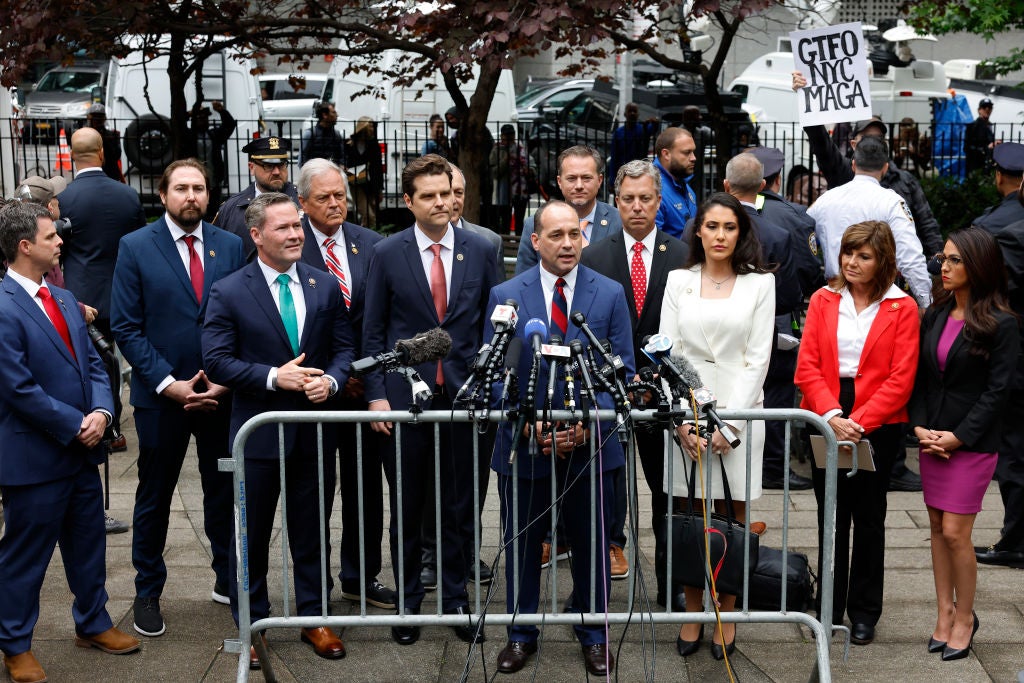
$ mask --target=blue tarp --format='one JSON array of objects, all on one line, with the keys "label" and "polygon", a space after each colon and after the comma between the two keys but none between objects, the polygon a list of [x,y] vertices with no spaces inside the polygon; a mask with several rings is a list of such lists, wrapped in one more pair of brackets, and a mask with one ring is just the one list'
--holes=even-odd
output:
[{"label": "blue tarp", "polygon": [[933,139],[933,156],[934,166],[938,174],[963,178],[965,174],[965,165],[963,149],[965,126],[975,120],[964,95],[954,95],[951,99],[937,101],[935,108]]}]

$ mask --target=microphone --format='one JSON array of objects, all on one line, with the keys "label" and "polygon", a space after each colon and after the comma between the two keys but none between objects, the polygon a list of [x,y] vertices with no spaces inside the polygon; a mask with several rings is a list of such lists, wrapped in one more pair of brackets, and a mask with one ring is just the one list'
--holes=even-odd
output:
[{"label": "microphone", "polygon": [[393,351],[386,352],[354,361],[350,365],[352,375],[359,377],[381,366],[385,371],[393,370],[401,366],[412,366],[445,358],[450,351],[452,342],[450,335],[442,328],[435,328],[426,332],[421,333],[410,339],[397,340]]},{"label": "microphone", "polygon": [[689,360],[680,354],[672,355],[676,363],[685,384],[693,390],[693,398],[697,406],[697,411],[713,421],[722,435],[733,449],[737,448],[741,443],[739,438],[731,427],[720,418],[715,409],[717,400],[710,388],[704,386],[698,373]]},{"label": "microphone", "polygon": [[589,396],[592,404],[596,406],[596,393],[589,370],[582,343],[580,340],[576,339],[569,343],[572,355],[576,360],[576,365],[583,379],[585,391]]},{"label": "microphone", "polygon": [[[581,312],[577,311],[571,314],[572,321],[587,337],[590,342],[590,347],[600,354],[608,367],[612,368],[612,377],[608,382],[615,404],[617,415],[619,438],[624,444],[628,437],[625,428],[625,422],[629,416],[630,406],[627,398],[625,389],[618,375],[618,371],[624,368],[624,364],[619,356],[613,356],[609,350],[599,340],[586,322],[585,316]],[[605,373],[603,367],[600,371],[602,377]]]},{"label": "microphone", "polygon": [[579,311],[571,313],[571,319],[576,326],[584,332],[595,351],[599,352],[604,361],[616,371],[622,370],[624,367],[621,357],[612,355],[610,351],[596,336],[586,322],[586,317]]},{"label": "microphone", "polygon": [[[663,334],[648,335],[644,340],[645,343],[641,350],[645,355],[662,369],[663,373],[671,376],[676,384],[686,385],[682,390],[677,386],[674,390],[676,394],[689,393],[685,390],[701,387],[701,383],[696,371],[687,363],[692,373],[685,376],[670,354],[672,347],[672,342],[671,338]],[[696,385],[691,383],[696,376]]]},{"label": "microphone", "polygon": [[533,419],[536,419],[536,412],[535,397],[537,378],[542,355],[543,340],[547,337],[547,324],[539,318],[532,318],[526,324],[524,332],[533,349],[533,360],[527,387],[526,404],[522,409],[531,411]]},{"label": "microphone", "polygon": [[545,409],[545,422],[547,419],[548,413],[553,407],[553,400],[558,368],[558,363],[560,358],[569,358],[570,354],[569,348],[561,345],[563,339],[558,335],[551,335],[550,344],[543,344],[541,348],[543,357],[549,359],[549,371],[547,392],[544,409]]},{"label": "microphone", "polygon": [[510,392],[510,386],[516,383],[518,371],[518,366],[523,344],[522,337],[515,336],[509,342],[504,357],[505,378],[501,400],[502,404],[508,399]]},{"label": "microphone", "polygon": [[456,400],[468,391],[470,386],[487,377],[488,372],[496,370],[497,360],[501,351],[508,342],[508,338],[514,334],[517,317],[516,311],[519,306],[515,300],[508,299],[505,304],[496,306],[490,319],[495,331],[491,341],[480,348],[470,368],[469,376],[456,395]]}]

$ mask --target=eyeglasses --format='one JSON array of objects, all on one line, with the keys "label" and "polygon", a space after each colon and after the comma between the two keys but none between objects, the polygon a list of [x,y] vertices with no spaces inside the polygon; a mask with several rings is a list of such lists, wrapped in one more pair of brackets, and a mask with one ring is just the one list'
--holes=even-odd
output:
[{"label": "eyeglasses", "polygon": [[958,266],[963,264],[963,259],[958,256],[946,256],[940,253],[935,255],[935,259],[938,263],[940,267],[948,261],[951,266]]},{"label": "eyeglasses", "polygon": [[262,161],[252,160],[251,163],[269,172],[271,172],[276,169],[284,171],[285,164],[281,164],[273,163],[275,164],[267,163]]}]

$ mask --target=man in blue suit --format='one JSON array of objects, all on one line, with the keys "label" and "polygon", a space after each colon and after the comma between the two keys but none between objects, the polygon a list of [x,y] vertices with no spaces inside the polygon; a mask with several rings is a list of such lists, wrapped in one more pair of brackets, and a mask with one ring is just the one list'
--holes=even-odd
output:
[{"label": "man in blue suit", "polygon": [[[332,273],[344,298],[354,336],[355,358],[362,358],[362,325],[369,265],[373,246],[383,238],[380,234],[347,221],[347,196],[345,180],[341,168],[328,159],[315,158],[303,165],[298,178],[299,200],[304,213],[302,220],[304,236],[302,263]],[[339,575],[343,598],[357,603],[361,598],[361,587],[365,587],[367,603],[389,610],[395,608],[395,591],[377,580],[382,566],[381,542],[383,527],[382,451],[385,445],[383,436],[372,430],[367,422],[361,424],[363,455],[362,477],[363,505],[359,505],[356,423],[337,423],[337,431],[341,496],[342,532]],[[340,410],[366,410],[363,380],[349,377],[334,404]],[[363,510],[363,528],[365,543],[365,580],[362,576],[359,555],[360,506]]]},{"label": "man in blue suit", "polygon": [[[263,193],[250,203],[245,216],[258,252],[256,261],[218,282],[212,290],[202,334],[203,356],[211,379],[233,390],[230,437],[232,444],[244,422],[264,411],[318,410],[344,386],[353,357],[354,340],[342,294],[331,275],[300,262],[304,241],[302,221],[290,197],[281,193]],[[335,430],[323,430],[324,468],[319,472],[317,424],[287,423],[284,428],[284,454],[279,454],[278,426],[270,423],[254,431],[245,443],[245,457],[251,616],[253,622],[271,615],[266,580],[270,543],[281,485],[279,457],[284,455],[288,535],[294,570],[296,609],[299,616],[321,615],[321,582],[330,578],[320,574],[321,546],[327,541],[319,536],[319,474],[324,477],[323,504],[327,516],[333,503],[336,470],[327,457],[337,447]],[[301,637],[321,657],[332,659],[345,657],[344,644],[328,627],[302,628]],[[230,583],[232,615],[238,624],[237,583]],[[232,552],[230,567],[234,577],[237,558]]]},{"label": "man in blue suit", "polygon": [[[604,160],[598,152],[589,146],[578,145],[568,148],[559,154],[557,183],[567,203],[575,209],[582,232],[581,238],[583,248],[622,230],[621,218],[616,208],[597,200],[598,193],[604,184]],[[538,253],[531,239],[534,229],[534,217],[529,217],[524,222],[517,258],[516,275],[521,274],[537,265]]]},{"label": "man in blue suit", "polygon": [[[455,394],[469,376],[469,365],[480,347],[488,295],[500,277],[494,249],[482,236],[450,227],[452,175],[448,162],[438,155],[425,155],[407,164],[402,177],[404,201],[415,217],[415,225],[374,245],[369,273],[363,327],[363,355],[373,356],[392,349],[397,341],[440,326],[452,336],[452,348],[443,362],[424,362],[414,368],[433,389],[434,396],[423,408],[450,411]],[[442,545],[441,603],[444,613],[468,615],[466,539],[473,536],[473,428],[472,424],[441,424],[438,448],[441,475]],[[394,441],[390,440],[383,461],[391,492],[391,548],[396,581],[399,577],[399,543],[404,549],[404,591],[406,613],[418,615],[423,596],[420,526],[426,479],[434,477],[434,425],[405,426],[402,433],[401,488],[399,492]],[[404,408],[410,403],[409,385],[403,377],[378,371],[367,375],[365,393],[371,411]],[[409,645],[418,641],[419,627],[394,627],[391,635],[398,644]],[[479,633],[467,623],[453,628],[458,636],[468,642],[482,640],[482,629]],[[385,435],[391,434],[391,423],[376,422],[372,427]],[[402,500],[403,537],[398,537],[398,497]]]},{"label": "man in blue suit", "polygon": [[[573,553],[573,609],[583,613],[605,611],[610,588],[609,543],[618,471],[625,466],[623,447],[613,435],[615,423],[602,423],[596,433],[580,421],[572,425],[537,425],[538,457],[531,457],[526,430],[516,434],[510,421],[503,423],[498,433],[491,466],[497,473],[506,557],[507,613],[533,614],[538,611],[540,591],[541,543],[549,526],[552,475],[556,477],[561,498],[559,508]],[[566,313],[580,311],[597,337],[609,339],[613,352],[621,356],[627,377],[632,378],[635,372],[631,319],[622,285],[579,264],[582,237],[577,214],[569,204],[549,201],[535,216],[537,229],[530,238],[540,257],[540,265],[491,290],[489,307],[510,299],[519,301],[519,320],[541,319],[568,344],[578,340],[586,347],[589,343],[579,327],[569,321]],[[509,641],[497,658],[498,671],[508,673],[519,671],[537,648],[538,627],[515,624],[508,629]],[[589,674],[604,677],[614,669],[614,657],[607,647],[607,633],[602,626],[575,626]],[[520,393],[515,402],[525,399],[534,354],[524,352],[531,346],[522,324],[515,332],[525,340],[518,373]],[[598,439],[598,501],[591,501],[592,480],[590,466],[592,439]],[[596,545],[591,542],[591,504],[598,504]],[[592,565],[597,570],[596,604],[590,605]],[[547,386],[548,363],[542,362],[536,386]],[[614,407],[607,393],[598,398],[601,408]],[[565,382],[556,381],[555,396],[565,396]],[[512,447],[518,446],[516,461],[509,463]],[[494,332],[487,323],[485,337]],[[558,458],[550,457],[554,447]],[[519,507],[512,505],[517,496]]]},{"label": "man in blue suit", "polygon": [[120,654],[138,650],[138,640],[115,629],[106,608],[105,573],[105,532],[101,484],[97,466],[105,458],[101,438],[112,419],[113,403],[103,363],[91,342],[76,301],[69,291],[48,285],[42,277],[58,264],[62,242],[46,208],[32,204],[13,203],[0,211],[0,244],[9,269],[0,286],[0,407],[0,479],[6,528],[0,539],[0,647],[12,682],[46,681],[45,673],[31,651],[32,635],[39,611],[39,594],[53,550],[59,542],[69,587],[75,598],[73,610],[78,645]]},{"label": "man in blue suit", "polygon": [[201,326],[212,284],[244,265],[241,239],[203,221],[208,202],[206,169],[196,158],[171,162],[160,180],[159,193],[166,210],[165,216],[121,239],[111,297],[111,323],[115,338],[126,360],[132,366],[131,397],[139,442],[139,481],[134,509],[132,559],[137,572],[133,628],[151,638],[164,634],[165,626],[158,602],[168,573],[163,559],[172,497],[191,436],[195,436],[204,500],[204,527],[211,546],[215,582],[211,599],[228,604],[228,586],[234,579],[227,569],[232,523],[232,484],[230,474],[218,472],[217,459],[229,456],[227,387],[211,382],[204,372],[200,339]]}]

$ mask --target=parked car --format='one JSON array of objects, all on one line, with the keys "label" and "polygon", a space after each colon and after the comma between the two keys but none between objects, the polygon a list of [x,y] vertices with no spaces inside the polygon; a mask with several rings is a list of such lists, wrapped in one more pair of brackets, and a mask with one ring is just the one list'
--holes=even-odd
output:
[{"label": "parked car", "polygon": [[523,130],[543,115],[544,110],[559,110],[580,93],[590,90],[594,87],[595,79],[559,79],[545,83],[541,86],[530,90],[516,98],[516,107],[519,123]]},{"label": "parked car", "polygon": [[22,134],[26,142],[54,142],[61,128],[69,131],[77,126],[77,120],[84,119],[88,108],[94,103],[103,101],[106,89],[109,60],[82,60],[68,66],[60,66],[47,71],[36,85],[25,95],[24,126]]}]

